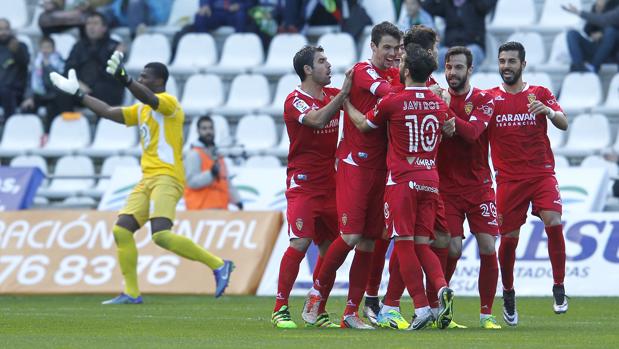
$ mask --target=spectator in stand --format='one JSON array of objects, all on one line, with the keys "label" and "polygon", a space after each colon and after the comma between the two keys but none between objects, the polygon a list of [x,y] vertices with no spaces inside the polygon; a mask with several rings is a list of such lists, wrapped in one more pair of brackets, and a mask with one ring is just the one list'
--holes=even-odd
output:
[{"label": "spectator in stand", "polygon": [[[287,32],[294,33],[298,32],[305,33],[308,25],[337,25],[341,24],[342,18],[342,0],[286,0],[284,19],[284,23],[282,28],[280,28],[280,32]],[[348,0],[348,5],[352,7],[358,2],[354,0]]]},{"label": "spectator in stand", "polygon": [[4,18],[0,18],[0,105],[3,109],[5,119],[14,114],[16,108],[22,99],[26,85],[30,56],[26,45],[18,40],[13,33],[9,20]]},{"label": "spectator in stand", "polygon": [[222,26],[233,26],[236,32],[247,32],[248,10],[254,2],[254,0],[199,0],[199,8],[194,17],[194,23],[185,26],[174,35],[172,42],[172,54],[169,62],[173,62],[180,39],[187,33],[203,33],[215,30]]},{"label": "spectator in stand", "polygon": [[90,0],[74,1],[72,6],[68,6],[65,0],[43,0],[41,4],[44,11],[39,17],[38,23],[44,35],[48,35],[74,28],[82,28],[88,14],[98,7],[106,5],[113,0]]},{"label": "spectator in stand", "polygon": [[403,4],[403,10],[400,15],[399,20],[397,24],[400,30],[405,31],[412,28],[415,25],[423,25],[430,28],[434,29],[436,32],[436,28],[434,22],[433,17],[421,7],[419,0],[405,0]]},{"label": "spectator in stand", "polygon": [[267,50],[271,40],[275,34],[277,34],[279,28],[283,20],[283,15],[285,7],[285,0],[258,0],[253,7],[249,9],[248,14],[252,20],[250,25],[251,31],[252,31],[259,35],[263,43],[265,50]]},{"label": "spectator in stand", "polygon": [[473,53],[473,68],[475,72],[481,65],[485,58],[485,39],[486,33],[485,18],[495,7],[497,0],[421,0],[422,7],[432,15],[435,16],[444,17],[446,25],[442,43],[439,49],[439,69],[444,69],[445,64],[444,60],[445,54],[450,47],[457,46],[465,46]]},{"label": "spectator in stand", "polygon": [[118,105],[122,104],[124,91],[123,85],[106,72],[107,60],[115,50],[123,51],[123,45],[110,37],[107,22],[104,16],[96,11],[88,15],[85,25],[85,36],[74,45],[65,64],[65,73],[74,68],[80,78],[79,82],[81,90],[111,105]]},{"label": "spectator in stand", "polygon": [[53,39],[49,37],[43,37],[39,43],[39,50],[34,60],[30,74],[24,100],[21,105],[22,112],[36,113],[39,107],[45,107],[46,111],[46,115],[44,123],[44,128],[45,134],[49,134],[49,131],[53,118],[63,112],[71,110],[71,101],[63,94],[57,92],[49,78],[50,72],[56,72],[60,73],[64,72],[65,61],[55,49],[55,44]]},{"label": "spectator in stand", "polygon": [[570,69],[571,71],[590,72],[598,72],[602,64],[608,61],[613,55],[617,53],[617,44],[619,37],[619,1],[615,0],[596,0],[592,7],[591,11],[579,11],[574,5],[570,4],[563,7],[566,11],[579,16],[585,20],[584,31],[588,37],[583,36],[579,31],[573,30],[568,31],[567,36],[567,42],[572,62]]},{"label": "spectator in stand", "polygon": [[162,25],[167,22],[173,1],[171,0],[114,0],[108,5],[99,9],[107,18],[112,27],[120,26],[129,28],[132,38],[134,38],[139,31],[144,31],[146,26]]}]

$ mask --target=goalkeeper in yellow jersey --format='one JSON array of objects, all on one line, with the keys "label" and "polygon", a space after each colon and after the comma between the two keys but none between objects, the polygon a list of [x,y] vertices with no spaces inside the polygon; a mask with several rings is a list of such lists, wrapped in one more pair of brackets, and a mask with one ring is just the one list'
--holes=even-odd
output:
[{"label": "goalkeeper in yellow jersey", "polygon": [[230,274],[234,267],[233,263],[213,255],[187,237],[176,235],[171,232],[175,215],[175,208],[183,194],[184,184],[184,172],[182,160],[182,153],[184,113],[177,99],[164,91],[169,74],[167,68],[163,63],[154,62],[146,64],[137,81],[127,75],[122,63],[123,54],[116,50],[107,63],[107,72],[122,82],[139,102],[129,107],[113,107],[81,91],[75,71],[69,70],[68,79],[56,73],[50,73],[51,82],[60,90],[75,97],[85,106],[100,116],[128,126],[138,126],[143,150],[141,161],[143,176],[128,198],[125,207],[119,212],[118,219],[113,229],[119,262],[125,283],[124,292],[114,299],[103,302],[103,304],[139,304],[143,302],[138,286],[137,275],[137,249],[133,234],[149,220],[151,224],[152,239],[157,245],[188,259],[200,262],[213,269],[216,281],[215,297],[221,296],[228,285]]}]

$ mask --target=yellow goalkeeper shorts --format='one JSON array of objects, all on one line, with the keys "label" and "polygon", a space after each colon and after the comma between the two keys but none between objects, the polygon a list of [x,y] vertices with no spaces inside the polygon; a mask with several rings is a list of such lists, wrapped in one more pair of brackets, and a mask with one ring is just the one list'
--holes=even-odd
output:
[{"label": "yellow goalkeeper shorts", "polygon": [[118,214],[123,214],[132,215],[141,227],[145,224],[147,220],[161,217],[170,219],[173,222],[175,218],[177,204],[183,194],[184,187],[178,180],[173,177],[165,175],[159,175],[157,176],[142,178],[140,182],[136,185],[129,196],[125,205]]}]

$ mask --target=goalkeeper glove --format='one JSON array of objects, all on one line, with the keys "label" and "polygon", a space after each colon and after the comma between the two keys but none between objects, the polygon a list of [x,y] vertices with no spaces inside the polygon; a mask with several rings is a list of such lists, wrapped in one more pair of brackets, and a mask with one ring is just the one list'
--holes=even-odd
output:
[{"label": "goalkeeper glove", "polygon": [[119,51],[115,51],[107,62],[106,72],[110,74],[115,78],[121,82],[124,86],[128,87],[131,83],[133,79],[128,75],[124,67],[123,62],[123,53]]},{"label": "goalkeeper glove", "polygon": [[53,85],[61,91],[70,95],[77,97],[81,101],[84,96],[83,90],[82,92],[79,87],[79,83],[74,69],[70,69],[68,73],[68,77],[66,78],[56,72],[51,72],[49,76],[51,81]]}]

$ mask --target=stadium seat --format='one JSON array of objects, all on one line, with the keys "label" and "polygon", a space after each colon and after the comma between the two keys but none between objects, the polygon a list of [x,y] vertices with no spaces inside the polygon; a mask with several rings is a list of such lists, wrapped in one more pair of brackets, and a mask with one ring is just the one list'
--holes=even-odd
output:
[{"label": "stadium seat", "polygon": [[293,58],[297,51],[307,44],[307,40],[306,37],[300,34],[277,34],[273,39],[270,44],[267,58],[265,64],[252,69],[252,72],[262,74],[269,76],[277,75],[281,75],[294,72],[293,64]]},{"label": "stadium seat", "polygon": [[330,87],[341,88],[345,79],[345,74],[341,73],[337,74],[332,74],[331,81],[331,82],[328,86]]},{"label": "stadium seat", "polygon": [[126,152],[127,150],[136,146],[138,142],[138,132],[137,127],[130,127],[105,119],[101,118],[97,125],[93,142],[89,147],[77,151],[78,154],[85,155],[92,157],[105,157]]},{"label": "stadium seat", "polygon": [[172,35],[186,25],[193,23],[195,13],[199,10],[199,1],[191,0],[175,0],[173,3],[168,20],[166,25],[153,28],[154,32],[160,32],[165,34]]},{"label": "stadium seat", "polygon": [[60,54],[62,58],[67,59],[73,47],[77,40],[73,35],[66,33],[57,33],[55,34],[51,34],[51,38],[54,40],[55,44],[56,51]]},{"label": "stadium seat", "polygon": [[551,73],[567,73],[571,62],[571,58],[568,49],[566,36],[566,32],[562,32],[555,36],[550,52],[549,58],[547,62],[536,67],[537,70],[543,71]]},{"label": "stadium seat", "polygon": [[[233,141],[230,133],[230,127],[227,120],[223,116],[219,115],[210,115],[213,121],[215,130],[215,142],[216,146],[221,147],[228,147],[232,145]],[[197,124],[199,117],[194,117],[191,121],[189,128],[188,133],[184,147],[184,151],[189,150],[192,144],[198,139]]]},{"label": "stadium seat", "polygon": [[276,156],[280,158],[288,156],[290,142],[286,127],[285,125],[284,125],[280,141],[277,146],[266,150],[265,153],[266,154],[272,155]]},{"label": "stadium seat", "polygon": [[529,72],[525,70],[523,78],[529,85],[543,86],[549,89],[556,94],[556,91],[553,85],[552,80],[549,74],[545,72]]},{"label": "stadium seat", "polygon": [[360,53],[357,61],[365,61],[371,59],[372,55],[371,44],[371,35],[367,35],[363,41],[363,43],[361,47],[359,47]]},{"label": "stadium seat", "polygon": [[598,75],[594,73],[578,73],[574,72],[568,74],[563,81],[559,98],[559,103],[564,110],[569,113],[583,113],[598,105],[602,102],[602,86]]},{"label": "stadium seat", "polygon": [[245,161],[244,166],[254,168],[278,168],[282,167],[281,161],[276,157],[272,155],[255,155],[250,157]]},{"label": "stadium seat", "polygon": [[[617,163],[607,160],[603,157],[599,155],[590,155],[585,157],[581,163],[579,167],[586,168],[603,168],[607,170],[607,174],[611,179],[615,179],[619,174],[619,168]],[[612,180],[609,186],[609,191],[612,195]]]},{"label": "stadium seat", "polygon": [[174,62],[170,66],[170,71],[175,74],[192,74],[206,71],[207,67],[215,64],[217,60],[217,49],[213,37],[207,33],[188,33],[181,38],[178,47]]},{"label": "stadium seat", "polygon": [[384,21],[388,21],[394,23],[396,20],[395,15],[396,13],[393,1],[385,1],[365,0],[361,0],[360,3],[365,9],[367,13],[372,20],[373,25],[379,24]]},{"label": "stadium seat", "polygon": [[245,73],[263,63],[264,57],[263,47],[258,35],[251,33],[236,33],[229,36],[224,43],[221,58],[218,65],[207,67],[206,72],[213,73],[224,75],[233,75]]},{"label": "stadium seat", "polygon": [[27,0],[12,0],[9,5],[7,0],[2,7],[2,17],[7,18],[10,22],[12,29],[16,29],[25,28],[29,23]]},{"label": "stadium seat", "polygon": [[[284,104],[287,97],[296,87],[300,85],[299,77],[295,74],[286,74],[279,79],[276,89],[275,96],[272,102],[269,106],[260,109],[261,113],[269,114],[274,116],[278,119],[282,117],[284,110]],[[332,80],[333,83],[333,77]]]},{"label": "stadium seat", "polygon": [[[119,166],[132,166],[139,167],[140,165],[138,159],[132,156],[112,156],[105,159],[102,165],[100,173],[101,176],[112,176],[116,167]],[[97,183],[96,188],[86,191],[85,194],[92,197],[100,198],[105,192],[110,182],[110,178],[101,178]]]},{"label": "stadium seat", "polygon": [[582,29],[582,21],[579,16],[570,13],[562,9],[563,6],[571,4],[580,9],[582,8],[581,0],[545,0],[540,20],[535,27],[537,31],[544,32],[559,32],[569,28],[578,29]]},{"label": "stadium seat", "polygon": [[224,88],[220,77],[216,75],[194,74],[189,77],[185,84],[181,104],[186,115],[191,115],[195,116],[207,113],[212,108],[222,106],[224,99]]},{"label": "stadium seat", "polygon": [[586,156],[601,152],[609,146],[611,141],[610,128],[609,120],[602,114],[581,114],[574,118],[570,126],[570,130],[566,144],[567,145],[554,151],[558,154],[569,156]]},{"label": "stadium seat", "polygon": [[20,42],[24,43],[28,50],[28,52],[31,58],[30,59],[32,60],[34,56],[35,52],[34,43],[33,45],[32,39],[28,36],[24,34],[19,34],[15,36]]},{"label": "stadium seat", "polygon": [[537,16],[536,14],[534,0],[523,0],[515,1],[498,1],[496,7],[494,16],[489,26],[489,30],[495,32],[510,32],[522,28],[526,28],[535,23]]},{"label": "stadium seat", "polygon": [[508,37],[507,41],[516,41],[522,43],[526,51],[527,71],[545,62],[545,47],[544,42],[542,37],[539,33],[533,32],[515,32]]},{"label": "stadium seat", "polygon": [[217,114],[221,114],[225,116],[240,116],[260,109],[268,104],[270,100],[270,91],[267,79],[263,75],[251,74],[243,74],[235,77],[231,85],[228,98],[224,106],[213,108],[213,112]]},{"label": "stadium seat", "polygon": [[610,83],[607,93],[607,97],[603,105],[594,107],[593,111],[597,113],[610,114],[615,115],[619,114],[619,73],[614,75]]},{"label": "stadium seat", "polygon": [[65,199],[59,204],[54,204],[54,207],[65,209],[74,208],[94,208],[98,205],[96,200],[90,197],[82,196],[70,196]]},{"label": "stadium seat", "polygon": [[357,52],[355,43],[351,35],[347,33],[329,33],[320,37],[318,41],[318,45],[322,46],[329,61],[332,66],[331,67],[332,72],[342,72],[352,67],[357,57],[356,52]]},{"label": "stadium seat", "polygon": [[41,143],[41,137],[43,134],[43,126],[41,120],[37,115],[29,114],[17,114],[8,118],[4,126],[3,135],[0,145],[0,156],[13,156],[25,153],[30,150],[39,148]]},{"label": "stadium seat", "polygon": [[273,118],[267,115],[245,115],[240,120],[237,126],[235,139],[237,144],[243,148],[249,155],[258,154],[264,154],[266,150],[275,146],[277,141],[276,128]]},{"label": "stadium seat", "polygon": [[[86,191],[92,188],[94,184],[94,166],[92,161],[89,157],[81,156],[74,156],[68,155],[60,158],[56,164],[54,173],[49,187],[40,189],[37,194],[49,198],[63,198],[75,195],[81,195]],[[80,178],[62,178],[67,176]]]},{"label": "stadium seat", "polygon": [[[49,173],[47,163],[43,157],[36,155],[21,155],[15,157],[11,159],[10,164],[11,167],[38,167],[46,177]],[[41,187],[44,187],[48,185],[48,181],[44,180],[41,184]]]},{"label": "stadium seat", "polygon": [[176,80],[175,77],[170,75],[166,84],[166,92],[173,96],[174,96],[179,100],[181,99],[180,92],[178,89],[178,85]]},{"label": "stadium seat", "polygon": [[34,12],[30,21],[28,25],[21,28],[17,28],[16,32],[27,35],[32,36],[37,36],[41,35],[41,30],[39,24],[39,19],[40,15],[44,12],[43,6],[34,6]]},{"label": "stadium seat", "polygon": [[137,36],[132,42],[129,57],[126,63],[126,68],[129,72],[134,73],[140,72],[147,63],[155,61],[167,64],[170,58],[170,45],[167,39],[163,34],[156,33],[154,34],[145,34]]},{"label": "stadium seat", "polygon": [[555,160],[555,168],[569,168],[570,166],[568,159],[564,156],[560,155],[556,155],[554,156]]},{"label": "stadium seat", "polygon": [[497,40],[494,36],[489,33],[486,33],[485,44],[485,48],[486,56],[483,62],[481,68],[480,66],[481,71],[490,72],[496,72],[498,65],[498,49],[499,45]]},{"label": "stadium seat", "polygon": [[565,136],[567,132],[559,129],[553,125],[549,122],[548,121],[547,134],[547,135],[549,139],[552,150],[555,151],[564,145],[565,140]]},{"label": "stadium seat", "polygon": [[478,88],[483,89],[489,89],[501,85],[502,81],[501,77],[498,73],[495,72],[491,73],[476,73],[472,75],[471,80],[471,85]]},{"label": "stadium seat", "polygon": [[87,119],[83,116],[75,120],[66,120],[62,117],[56,117],[52,123],[48,141],[43,148],[33,150],[33,153],[45,156],[55,157],[69,154],[85,148],[90,145],[91,139],[91,135],[90,126]]}]

